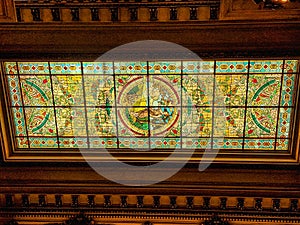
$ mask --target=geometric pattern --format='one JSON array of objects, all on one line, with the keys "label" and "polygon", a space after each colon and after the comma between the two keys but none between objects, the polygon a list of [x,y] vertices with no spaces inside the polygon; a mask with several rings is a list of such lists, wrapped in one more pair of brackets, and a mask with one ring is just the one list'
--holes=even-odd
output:
[{"label": "geometric pattern", "polygon": [[[122,150],[131,149],[154,149],[171,150],[175,148],[203,150],[207,148],[216,148],[225,150],[264,151],[288,151],[291,140],[292,121],[296,105],[296,88],[298,84],[298,60],[246,60],[174,61],[108,62],[5,62],[6,82],[10,101],[9,106],[13,125],[15,144],[22,151],[41,150],[53,151],[59,149],[74,151],[83,148],[91,150],[105,148]],[[217,129],[216,113],[222,114],[226,124],[223,132]]]}]

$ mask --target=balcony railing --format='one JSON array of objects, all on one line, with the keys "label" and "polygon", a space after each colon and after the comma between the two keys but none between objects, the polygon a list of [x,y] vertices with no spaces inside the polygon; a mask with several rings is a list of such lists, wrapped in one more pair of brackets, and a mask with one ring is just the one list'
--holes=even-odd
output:
[{"label": "balcony railing", "polygon": [[15,3],[18,22],[90,22],[92,21],[101,23],[110,22],[145,22],[196,21],[206,21],[217,20],[219,16],[220,0],[198,0],[194,1],[184,0],[177,0],[173,1],[167,0],[16,0]]}]

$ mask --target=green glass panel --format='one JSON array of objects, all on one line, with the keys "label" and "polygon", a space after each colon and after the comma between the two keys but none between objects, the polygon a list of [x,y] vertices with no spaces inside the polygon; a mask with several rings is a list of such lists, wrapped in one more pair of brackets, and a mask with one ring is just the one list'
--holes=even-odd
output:
[{"label": "green glass panel", "polygon": [[281,75],[279,74],[260,74],[258,75],[250,75],[249,77],[248,92],[248,103],[247,101],[248,106],[277,106],[279,102],[279,98],[281,82]]},{"label": "green glass panel", "polygon": [[149,62],[149,73],[152,74],[181,74],[181,61],[165,62],[157,61],[155,62]]},{"label": "green glass panel", "polygon": [[180,142],[181,142],[180,138],[151,138],[150,141],[151,149],[170,149],[181,148],[181,146]]},{"label": "green glass panel", "polygon": [[88,108],[87,111],[88,123],[89,135],[92,136],[116,136],[116,118],[115,109],[113,108]]},{"label": "green glass panel", "polygon": [[81,65],[81,63],[79,62],[50,62],[51,74],[82,74]]},{"label": "green glass panel", "polygon": [[26,130],[24,117],[24,113],[22,108],[20,107],[15,107],[17,108],[12,108],[13,115],[14,121],[15,126],[16,136],[26,136]]},{"label": "green glass panel", "polygon": [[118,109],[118,128],[119,136],[148,136],[149,132],[149,124],[148,109],[143,107],[133,107],[129,108],[122,108]]},{"label": "green glass panel", "polygon": [[182,105],[185,106],[195,105],[196,106],[207,106],[212,105],[213,97],[214,78],[213,75],[183,75],[182,82]]},{"label": "green glass panel", "polygon": [[99,148],[103,148],[116,149],[117,147],[117,138],[102,138],[96,137],[98,138],[89,138],[90,144],[90,148],[95,148],[95,149]]},{"label": "green glass panel", "polygon": [[185,107],[183,108],[182,109],[183,113],[182,114],[182,135],[185,137],[209,137],[211,136],[212,128],[212,109],[208,107],[195,108],[189,107]]},{"label": "green glass panel", "polygon": [[56,116],[57,122],[58,134],[61,136],[86,136],[86,125],[85,108],[73,107],[71,108],[56,108]]},{"label": "green glass panel", "polygon": [[86,101],[86,106],[102,106],[111,107],[115,105],[114,97],[115,95],[114,84],[114,80],[113,76],[99,76],[96,75],[92,76],[84,76],[85,95]]},{"label": "green glass panel", "polygon": [[284,107],[286,108],[280,108],[279,115],[278,128],[277,133],[277,137],[284,138],[288,138],[290,129],[291,117],[292,108],[288,108]]},{"label": "green glass panel", "polygon": [[59,144],[60,148],[88,148],[87,142],[87,138],[82,138],[78,137],[74,138],[59,137]]},{"label": "green glass panel", "polygon": [[277,139],[276,144],[276,150],[285,151],[289,150],[289,140],[287,139]]},{"label": "green glass panel", "polygon": [[[181,103],[181,79],[180,75],[167,75],[153,76],[153,75],[149,77],[149,106],[160,107],[175,106],[179,106]],[[142,85],[139,86],[142,88]]]},{"label": "green glass panel", "polygon": [[246,93],[247,85],[246,87],[247,80],[247,76],[246,74],[243,74],[239,75],[217,75],[215,81],[216,79],[215,98],[215,105],[221,105],[240,106],[244,106],[246,101]]},{"label": "green glass panel", "polygon": [[4,65],[6,73],[7,74],[18,74],[17,69],[17,67],[16,62],[5,62]]},{"label": "green glass panel", "polygon": [[29,139],[31,149],[32,148],[58,148],[57,138],[45,137],[30,137]]},{"label": "green glass panel", "polygon": [[284,72],[287,73],[293,73],[297,72],[298,60],[287,60],[285,61]]},{"label": "green glass panel", "polygon": [[286,74],[285,76],[284,74],[283,80],[281,96],[281,105],[285,106],[293,106],[295,99],[294,100],[295,96],[294,90],[295,82],[295,75],[293,74]]},{"label": "green glass panel", "polygon": [[244,149],[247,150],[274,150],[275,142],[275,140],[273,139],[245,139],[244,142]]},{"label": "green glass panel", "polygon": [[54,112],[53,108],[35,107],[31,107],[29,108],[25,108],[26,122],[29,137],[30,136],[55,136],[56,134],[56,130]]},{"label": "green glass panel", "polygon": [[246,121],[245,136],[248,137],[275,137],[276,127],[277,117],[277,113],[278,109],[276,108],[248,108],[247,111]]},{"label": "green glass panel", "polygon": [[248,61],[217,61],[216,64],[216,73],[247,73],[248,69]]},{"label": "green glass panel", "polygon": [[114,70],[115,74],[147,74],[147,62],[114,62]]},{"label": "green glass panel", "polygon": [[96,74],[100,75],[105,74],[113,74],[113,63],[111,62],[83,62],[83,72],[85,75],[90,74]]},{"label": "green glass panel", "polygon": [[183,61],[183,74],[213,74],[214,72],[214,61]]},{"label": "green glass panel", "polygon": [[14,106],[22,106],[22,101],[20,91],[19,81],[18,76],[14,75],[11,75],[7,76],[9,88],[11,100],[11,105]]},{"label": "green glass panel", "polygon": [[149,149],[149,139],[147,138],[119,138],[119,147],[122,148],[142,149]]},{"label": "green glass panel", "polygon": [[206,149],[210,149],[211,147],[211,139],[209,138],[188,138],[190,137],[184,138],[183,136],[182,141],[182,148],[185,149],[202,149],[202,150]]},{"label": "green glass panel", "polygon": [[29,142],[27,138],[28,137],[16,137],[17,147],[22,149],[22,148],[24,149],[29,148],[28,144]]},{"label": "green glass panel", "polygon": [[18,63],[19,73],[20,75],[25,74],[49,74],[49,69],[48,62],[20,62]]},{"label": "green glass panel", "polygon": [[20,77],[21,84],[24,103],[25,106],[52,106],[53,104],[50,76],[24,76]]},{"label": "green glass panel", "polygon": [[52,76],[53,92],[54,96],[55,106],[82,106],[84,105],[84,101],[82,83],[82,76],[80,75],[78,76]]},{"label": "green glass panel", "polygon": [[225,109],[227,110],[223,113],[226,115],[224,115],[226,122],[225,126],[225,130],[220,132],[218,129],[214,129],[215,136],[222,136],[223,132],[224,133],[226,137],[242,137],[243,135],[244,127],[244,123],[245,109],[239,108],[231,108],[229,109]]},{"label": "green glass panel", "polygon": [[249,72],[252,73],[281,73],[282,71],[283,64],[283,60],[266,60],[268,61],[262,60],[252,60],[254,61],[250,61],[250,67]]}]

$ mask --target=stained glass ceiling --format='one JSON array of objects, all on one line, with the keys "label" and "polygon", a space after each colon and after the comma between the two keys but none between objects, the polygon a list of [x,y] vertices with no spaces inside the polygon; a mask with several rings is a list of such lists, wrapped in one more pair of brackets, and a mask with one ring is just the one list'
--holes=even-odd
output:
[{"label": "stained glass ceiling", "polygon": [[[157,149],[168,150],[176,148],[204,150],[208,146],[225,150],[288,151],[291,140],[292,120],[294,113],[297,82],[297,60],[246,60],[242,61],[188,61],[122,62],[4,62],[7,88],[10,96],[10,108],[16,148],[23,151],[47,150],[51,151],[59,149],[73,151],[79,148],[88,149],[108,148],[113,150],[126,149]],[[215,128],[215,116],[217,112],[222,114],[224,121],[224,131]],[[222,136],[222,141],[216,139]]]}]

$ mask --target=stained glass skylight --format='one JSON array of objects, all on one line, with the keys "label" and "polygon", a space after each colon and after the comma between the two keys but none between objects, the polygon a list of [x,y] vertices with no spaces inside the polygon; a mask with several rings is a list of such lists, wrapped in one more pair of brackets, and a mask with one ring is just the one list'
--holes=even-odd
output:
[{"label": "stained glass skylight", "polygon": [[[291,125],[295,107],[295,93],[298,81],[297,68],[298,60],[246,60],[242,61],[189,61],[121,62],[5,62],[5,68],[10,100],[10,106],[16,148],[25,151],[41,149],[51,151],[59,149],[73,151],[79,148],[94,149],[109,148],[113,150],[137,148],[170,150],[175,148],[204,150],[208,146],[225,150],[252,150],[285,151],[289,150]],[[214,114],[218,108],[222,109],[225,122],[225,129],[223,133],[213,127]],[[214,137],[223,136],[222,142],[214,141]],[[216,101],[215,96],[221,96],[223,101]]]}]

